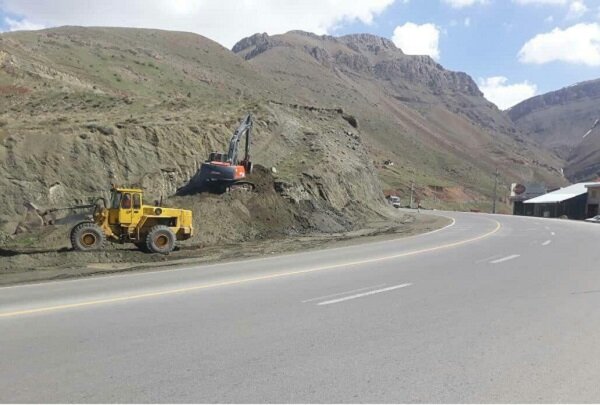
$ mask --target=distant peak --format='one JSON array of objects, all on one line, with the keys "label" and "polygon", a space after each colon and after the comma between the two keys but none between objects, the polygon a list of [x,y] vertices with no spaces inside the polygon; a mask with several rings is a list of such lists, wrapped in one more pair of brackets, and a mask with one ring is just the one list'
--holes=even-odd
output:
[{"label": "distant peak", "polygon": [[233,53],[238,53],[243,51],[248,48],[262,44],[268,43],[270,36],[266,33],[257,33],[253,35],[242,39],[235,44],[232,49]]},{"label": "distant peak", "polygon": [[294,30],[290,31],[283,35],[296,35],[303,36],[314,39],[327,40],[335,40],[335,37],[328,35],[318,35],[314,33],[309,32],[300,30]]},{"label": "distant peak", "polygon": [[400,50],[395,45],[390,39],[371,34],[365,33],[360,33],[356,34],[345,35],[339,39],[343,41],[349,43],[360,44],[370,46],[381,46],[388,49],[395,50]]}]

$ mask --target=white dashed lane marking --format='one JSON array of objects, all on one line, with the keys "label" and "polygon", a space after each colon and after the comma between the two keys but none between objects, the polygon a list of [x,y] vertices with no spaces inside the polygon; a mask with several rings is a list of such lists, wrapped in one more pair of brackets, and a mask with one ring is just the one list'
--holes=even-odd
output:
[{"label": "white dashed lane marking", "polygon": [[513,255],[508,256],[489,262],[492,264],[496,264],[504,262],[518,258],[521,255],[515,254]]},{"label": "white dashed lane marking", "polygon": [[334,304],[346,301],[364,297],[394,290],[410,286],[413,285],[410,283],[403,284],[366,292],[352,295],[336,299],[321,302],[316,305],[320,306]]},{"label": "white dashed lane marking", "polygon": [[334,297],[342,295],[354,293],[367,290],[369,289],[378,288],[385,286],[385,284],[381,284],[379,285],[378,285],[367,287],[342,292],[318,297],[309,299],[302,301],[302,303],[306,303]]}]

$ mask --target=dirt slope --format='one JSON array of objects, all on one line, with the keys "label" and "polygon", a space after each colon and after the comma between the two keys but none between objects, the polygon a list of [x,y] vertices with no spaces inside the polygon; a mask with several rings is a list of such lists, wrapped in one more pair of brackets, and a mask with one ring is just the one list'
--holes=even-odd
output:
[{"label": "dirt slope", "polygon": [[600,79],[581,83],[531,98],[520,103],[509,110],[508,115],[522,131],[528,134],[535,141],[559,154],[567,161],[565,165],[565,175],[572,181],[582,181],[597,178],[600,174],[600,133],[597,129],[585,139],[581,139],[600,115],[598,107],[600,103]]},{"label": "dirt slope", "polygon": [[110,184],[139,185],[150,191],[149,199],[170,195],[190,178],[209,151],[223,149],[244,113],[251,112],[256,118],[252,149],[254,161],[267,167],[276,166],[279,191],[275,191],[273,183],[262,188],[260,198],[203,197],[174,200],[173,204],[192,207],[196,210],[201,242],[209,243],[250,239],[269,234],[261,230],[266,223],[276,222],[280,225],[265,227],[276,232],[338,231],[359,226],[362,221],[385,212],[382,188],[361,139],[363,135],[336,110],[306,110],[269,102],[272,93],[282,91],[242,59],[208,39],[192,34],[133,29],[65,27],[37,32],[2,34],[0,44],[0,88],[6,97],[1,98],[0,159],[0,203],[4,208],[0,218],[0,225],[5,232],[13,230],[23,211],[22,202],[31,201],[42,207],[66,205],[85,201],[92,196],[105,195]]}]

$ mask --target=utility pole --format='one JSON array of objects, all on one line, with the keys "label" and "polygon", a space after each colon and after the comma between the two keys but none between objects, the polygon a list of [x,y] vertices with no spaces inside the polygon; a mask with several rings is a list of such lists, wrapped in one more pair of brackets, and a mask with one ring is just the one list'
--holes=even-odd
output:
[{"label": "utility pole", "polygon": [[496,209],[497,193],[498,175],[498,170],[497,167],[495,173],[494,192],[492,213],[495,214],[496,214]]},{"label": "utility pole", "polygon": [[413,206],[413,202],[414,186],[414,181],[411,181],[411,185],[410,202],[410,207],[412,210]]}]

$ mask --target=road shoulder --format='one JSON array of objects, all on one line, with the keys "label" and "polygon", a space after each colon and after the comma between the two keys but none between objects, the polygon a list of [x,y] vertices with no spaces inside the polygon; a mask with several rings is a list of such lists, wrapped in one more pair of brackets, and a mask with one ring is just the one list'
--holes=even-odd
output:
[{"label": "road shoulder", "polygon": [[451,224],[450,218],[432,213],[401,213],[396,221],[371,222],[359,230],[332,234],[312,234],[274,239],[255,240],[232,245],[199,247],[185,246],[168,256],[150,255],[138,251],[131,247],[112,248],[101,252],[74,252],[63,249],[55,251],[24,251],[5,249],[1,250],[2,262],[0,269],[0,286],[5,286],[46,281],[98,276],[116,273],[150,271],[174,266],[217,263],[243,259],[262,257],[356,245],[367,243],[414,236],[438,230]]}]

